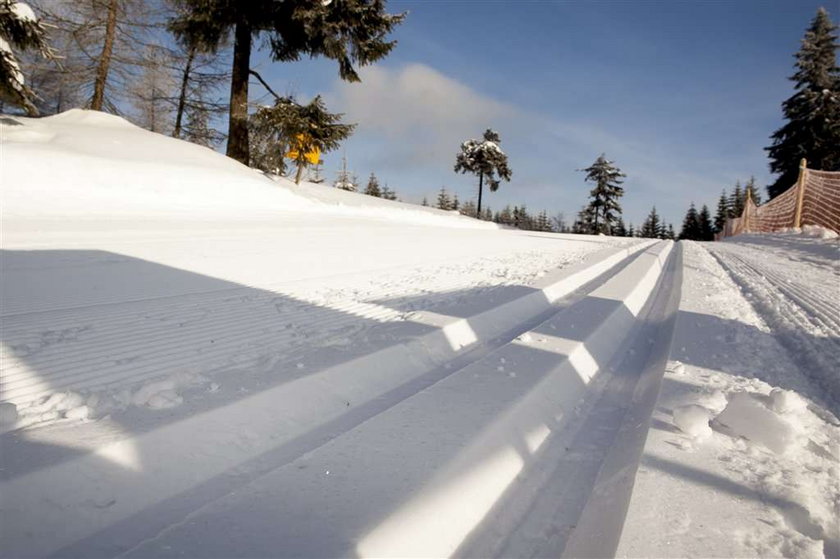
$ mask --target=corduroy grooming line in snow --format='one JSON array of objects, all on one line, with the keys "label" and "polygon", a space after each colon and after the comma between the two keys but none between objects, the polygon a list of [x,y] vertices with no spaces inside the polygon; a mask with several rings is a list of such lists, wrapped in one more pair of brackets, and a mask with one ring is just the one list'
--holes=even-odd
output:
[{"label": "corduroy grooming line in snow", "polygon": [[840,172],[831,172],[808,169],[806,160],[802,158],[800,166],[800,174],[796,184],[780,195],[763,205],[757,206],[748,194],[742,215],[736,218],[727,219],[722,232],[716,235],[716,240],[748,232],[765,233],[800,227],[806,225],[814,225],[840,232]]}]

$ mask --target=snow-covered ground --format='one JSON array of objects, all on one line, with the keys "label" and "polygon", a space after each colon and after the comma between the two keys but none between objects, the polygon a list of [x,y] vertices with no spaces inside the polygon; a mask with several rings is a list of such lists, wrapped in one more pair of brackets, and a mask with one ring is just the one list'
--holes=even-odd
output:
[{"label": "snow-covered ground", "polygon": [[618,555],[624,557],[836,557],[840,556],[840,423],[837,419],[840,383],[840,282],[837,240],[793,233],[746,235],[720,243],[685,243],[684,283],[671,355],[642,459]]},{"label": "snow-covered ground", "polygon": [[[481,556],[591,554],[617,546],[626,507],[630,508],[618,553],[630,556],[818,556],[838,552],[838,367],[837,241],[791,233],[706,245],[515,231],[436,210],[261,175],[212,151],[138,129],[116,117],[82,110],[43,119],[0,118],[0,206],[2,225],[0,331],[0,549],[10,556]],[[655,395],[670,351],[660,399]]]}]

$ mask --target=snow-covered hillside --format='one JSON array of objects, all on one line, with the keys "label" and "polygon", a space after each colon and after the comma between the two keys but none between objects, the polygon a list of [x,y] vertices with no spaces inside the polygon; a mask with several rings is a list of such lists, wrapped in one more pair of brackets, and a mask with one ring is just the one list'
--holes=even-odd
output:
[{"label": "snow-covered hillside", "polygon": [[263,176],[210,150],[141,130],[114,116],[77,110],[44,119],[0,118],[0,202],[2,210],[0,412],[0,549],[11,556],[465,556],[624,555],[818,555],[837,550],[838,460],[837,241],[787,234],[709,245],[515,231],[441,211]]}]

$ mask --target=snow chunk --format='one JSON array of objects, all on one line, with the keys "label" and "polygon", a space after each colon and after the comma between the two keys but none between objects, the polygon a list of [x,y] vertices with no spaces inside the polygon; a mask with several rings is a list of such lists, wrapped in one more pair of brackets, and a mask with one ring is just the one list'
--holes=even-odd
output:
[{"label": "snow chunk", "polygon": [[706,439],[712,435],[712,430],[709,424],[711,417],[711,412],[705,407],[695,404],[689,404],[677,407],[673,411],[673,416],[674,422],[679,429],[688,435],[699,440]]},{"label": "snow chunk", "polygon": [[801,412],[807,409],[807,402],[796,392],[776,388],[771,391],[770,396],[771,401],[770,408],[777,413]]},{"label": "snow chunk", "polygon": [[[744,392],[738,392],[729,395],[728,404],[721,414],[716,418],[716,422],[728,428],[733,435],[742,437],[766,447],[776,453],[783,454],[801,446],[803,442],[800,433],[801,427],[795,416],[791,414],[781,415],[771,409],[764,403],[767,399],[772,406],[773,400],[760,395]],[[778,397],[781,403],[787,404],[782,397]]]},{"label": "snow chunk", "polygon": [[0,425],[6,425],[13,424],[17,421],[18,417],[18,412],[17,407],[14,403],[8,402],[0,402]]}]

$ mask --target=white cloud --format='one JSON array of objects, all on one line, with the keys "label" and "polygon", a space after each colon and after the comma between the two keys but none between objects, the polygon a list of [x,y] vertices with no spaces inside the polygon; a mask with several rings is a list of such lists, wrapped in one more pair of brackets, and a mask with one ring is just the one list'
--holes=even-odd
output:
[{"label": "white cloud", "polygon": [[462,141],[479,136],[488,127],[500,130],[504,140],[504,128],[520,113],[516,108],[493,99],[427,66],[420,64],[411,64],[400,68],[377,66],[366,68],[361,74],[362,82],[353,84],[338,81],[328,100],[331,107],[346,114],[345,121],[360,123],[356,134],[388,141],[389,160],[420,165],[445,162],[448,167]]}]

